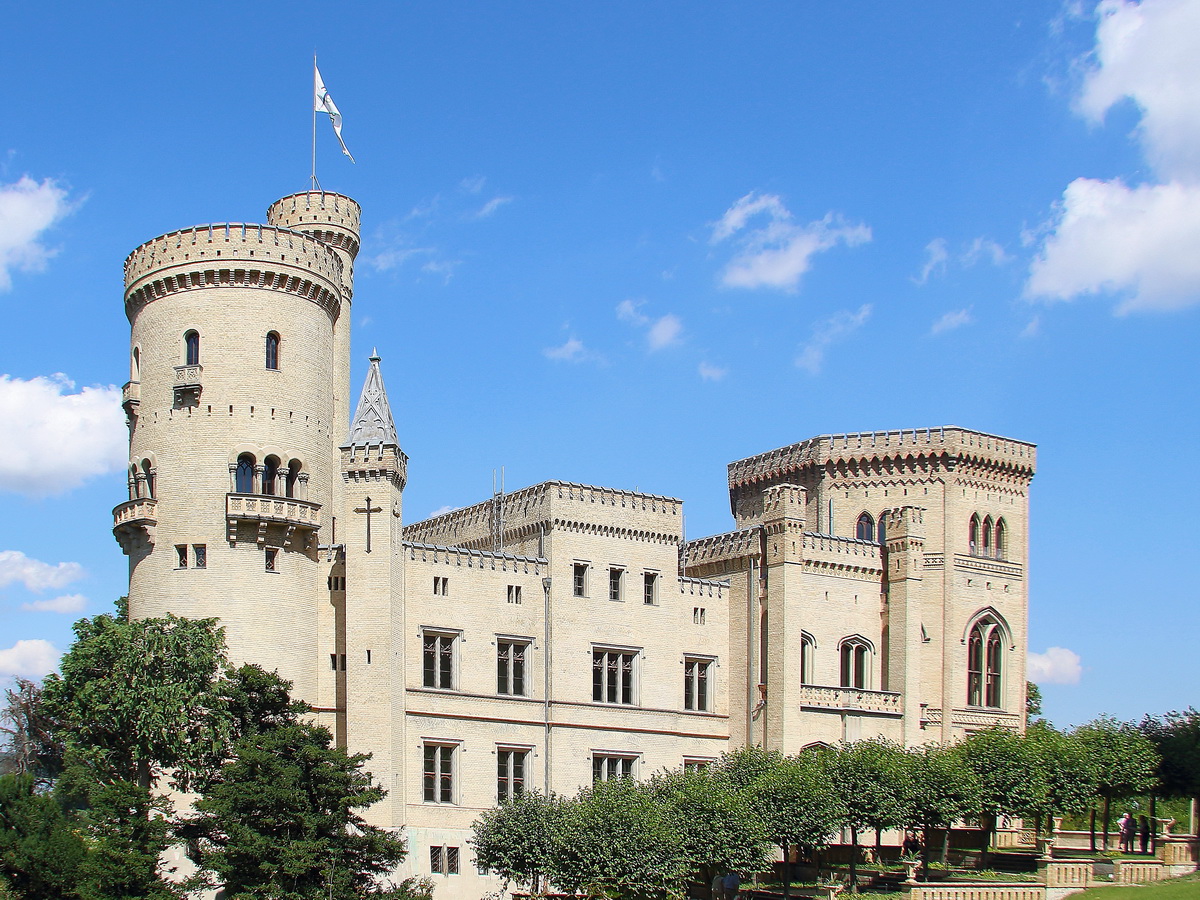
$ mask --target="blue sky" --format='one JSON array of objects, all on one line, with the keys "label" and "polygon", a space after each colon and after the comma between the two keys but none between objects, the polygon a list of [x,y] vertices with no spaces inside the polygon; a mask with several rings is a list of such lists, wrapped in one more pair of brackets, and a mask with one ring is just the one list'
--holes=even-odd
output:
[{"label": "blue sky", "polygon": [[1040,468],[1033,485],[1030,646],[1050,717],[1062,726],[1108,712],[1128,719],[1196,703],[1197,553],[1185,537],[1199,507],[1195,363],[1200,317],[1200,2],[1002,3],[388,3],[24,4],[6,10],[5,118],[0,133],[0,561],[0,676],[42,674],[69,643],[72,620],[107,610],[126,585],[126,562],[111,535],[111,508],[124,498],[125,426],[118,405],[128,349],[120,264],[134,246],[162,232],[205,222],[261,221],[273,199],[307,187],[311,147],[311,57],[315,49],[357,164],[343,159],[326,121],[319,123],[318,174],[324,187],[354,196],[365,208],[353,322],[355,390],[377,345],[402,441],[412,460],[405,504],[409,520],[484,498],[500,465],[511,489],[554,477],[683,497],[690,537],[729,529],[726,462],[821,433],[955,424],[1038,443]]}]

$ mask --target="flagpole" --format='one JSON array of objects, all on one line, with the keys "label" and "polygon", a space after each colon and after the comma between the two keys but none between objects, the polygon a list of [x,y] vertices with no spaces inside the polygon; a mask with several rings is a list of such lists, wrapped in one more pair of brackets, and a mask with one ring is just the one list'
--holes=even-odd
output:
[{"label": "flagpole", "polygon": [[312,165],[311,180],[312,190],[318,190],[318,185],[316,174],[316,105],[315,101],[316,93],[317,65],[317,59],[315,51],[314,54],[313,99],[311,103],[313,108],[312,115]]}]

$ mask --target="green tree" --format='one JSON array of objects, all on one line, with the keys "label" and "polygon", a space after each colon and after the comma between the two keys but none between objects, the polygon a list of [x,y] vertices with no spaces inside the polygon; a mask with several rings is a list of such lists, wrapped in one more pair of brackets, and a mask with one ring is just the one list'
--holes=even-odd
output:
[{"label": "green tree", "polygon": [[1008,728],[994,727],[972,734],[956,748],[965,766],[973,773],[977,792],[977,807],[972,811],[980,814],[985,824],[986,846],[990,847],[994,839],[997,818],[1003,814],[1024,816],[1042,808],[1047,787],[1040,758],[1035,747],[1020,733]]},{"label": "green tree", "polygon": [[1026,725],[1033,724],[1036,719],[1041,716],[1043,709],[1043,699],[1039,686],[1035,683],[1026,681]]},{"label": "green tree", "polygon": [[927,745],[909,751],[911,786],[907,825],[923,829],[922,869],[928,874],[931,838],[934,829],[946,829],[941,851],[941,862],[945,866],[948,847],[949,829],[953,822],[979,810],[979,790],[973,771],[965,765],[957,748],[937,745]]},{"label": "green tree", "polygon": [[36,792],[37,782],[31,774],[0,776],[0,870],[16,897],[44,900],[75,900],[80,866],[86,854],[84,841],[71,826],[59,804],[51,795]]},{"label": "green tree", "polygon": [[717,874],[729,872],[757,872],[765,866],[772,842],[763,824],[748,807],[743,796],[727,779],[705,771],[687,772],[677,770],[656,775],[647,786],[652,796],[668,810],[681,837],[690,872],[705,885]]},{"label": "green tree", "polygon": [[525,791],[499,806],[484,813],[472,824],[473,836],[469,842],[474,851],[477,864],[499,874],[505,881],[529,889],[534,895],[546,891],[548,878],[553,868],[555,839],[562,802],[552,796],[548,797],[535,791]]},{"label": "green tree", "polygon": [[683,881],[689,870],[682,838],[671,815],[644,787],[628,778],[594,783],[562,806],[556,838],[553,881],[560,888],[622,900],[645,900],[682,896]]},{"label": "green tree", "polygon": [[1035,828],[1040,832],[1042,825],[1051,823],[1054,816],[1079,814],[1090,807],[1097,792],[1098,778],[1095,765],[1084,747],[1074,736],[1057,731],[1048,723],[1043,720],[1029,726],[1026,732],[1026,741],[1032,749],[1041,770],[1041,779],[1044,789],[1038,804],[1026,813],[1035,816]]},{"label": "green tree", "polygon": [[875,829],[877,850],[881,831],[900,826],[906,820],[909,792],[909,758],[902,748],[884,739],[860,741],[844,745],[831,753],[829,770],[840,800],[846,811],[845,821],[850,827],[852,848],[850,867],[851,890],[857,892],[856,875],[860,829]]},{"label": "green tree", "polygon": [[[1161,759],[1155,745],[1133,724],[1103,716],[1076,729],[1073,734],[1095,765],[1097,774],[1097,792],[1103,801],[1103,818],[1104,848],[1108,850],[1108,840],[1112,801],[1143,793],[1155,786],[1159,764]],[[1095,831],[1092,827],[1092,844],[1095,848]]]},{"label": "green tree", "polygon": [[1193,707],[1181,712],[1171,712],[1161,717],[1145,716],[1138,728],[1155,746],[1161,757],[1157,772],[1159,789],[1164,796],[1200,799],[1200,713]]},{"label": "green tree", "polygon": [[14,687],[6,688],[4,705],[0,712],[0,734],[4,734],[7,747],[6,760],[0,760],[0,774],[4,774],[7,769],[16,774],[30,774],[43,786],[49,784],[62,770],[63,745],[54,736],[55,724],[44,708],[41,686],[27,679],[16,678]]},{"label": "green tree", "polygon": [[[806,753],[798,757],[786,757],[761,775],[747,790],[749,806],[760,818],[772,840],[782,849],[787,873],[790,848],[794,843],[814,851],[827,847],[830,835],[845,823],[846,809],[830,777],[823,755]],[[790,878],[784,874],[784,897],[789,896]]]},{"label": "green tree", "polygon": [[757,745],[751,745],[726,752],[711,766],[711,773],[716,777],[726,781],[736,790],[745,791],[763,776],[777,768],[784,761],[784,756],[777,751],[765,749]]},{"label": "green tree", "polygon": [[362,767],[368,757],[334,748],[329,730],[301,721],[289,721],[243,736],[234,744],[232,757],[207,781],[202,797],[195,803],[196,814],[187,824],[199,866],[217,877],[229,898],[269,898],[273,900],[301,900],[305,898],[357,898],[372,890],[377,879],[393,870],[405,856],[404,841],[391,833],[367,824],[355,811],[378,801],[386,794]]}]

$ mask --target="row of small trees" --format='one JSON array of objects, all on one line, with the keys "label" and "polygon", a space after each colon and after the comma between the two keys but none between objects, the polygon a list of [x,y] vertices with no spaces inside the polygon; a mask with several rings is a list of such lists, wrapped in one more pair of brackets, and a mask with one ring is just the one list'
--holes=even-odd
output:
[{"label": "row of small trees", "polygon": [[[268,897],[279,900],[429,895],[428,887],[411,882],[388,892],[377,887],[377,878],[391,873],[406,854],[402,838],[366,824],[357,813],[385,795],[362,766],[367,758],[333,747],[329,731],[306,721],[307,706],[290,700],[288,682],[253,665],[231,670],[225,661],[223,633],[214,620],[148,619],[130,622],[122,607],[116,617],[104,615],[75,623],[76,641],[61,661],[61,675],[48,676],[41,688],[26,681],[10,692],[1,724],[9,737],[9,760],[16,773],[0,776],[0,889],[30,900],[108,900],[112,898],[178,898],[201,886],[224,885],[229,897]],[[182,842],[199,871],[187,880],[163,868],[163,851]],[[197,797],[192,809],[178,809],[161,794],[166,785]]]},{"label": "row of small trees", "polygon": [[678,894],[688,878],[706,881],[719,871],[757,872],[766,869],[771,846],[780,848],[785,861],[794,847],[811,854],[827,846],[834,835],[846,828],[852,844],[850,881],[853,886],[861,834],[870,832],[878,846],[882,830],[901,829],[923,832],[923,867],[928,870],[931,838],[940,833],[944,865],[950,825],[965,818],[982,822],[991,840],[999,816],[1016,816],[1033,823],[1038,833],[1057,816],[1088,810],[1098,797],[1107,800],[1143,791],[1154,785],[1159,757],[1152,743],[1133,726],[1105,718],[1065,734],[1039,722],[1023,733],[998,728],[977,733],[958,745],[905,749],[883,740],[858,741],[835,748],[817,747],[791,757],[754,747],[729,752],[706,770],[662,772],[641,783],[626,779],[596,783],[570,798],[527,792],[484,814],[475,824],[472,842],[478,864],[535,893],[553,883],[557,888],[636,900]]}]

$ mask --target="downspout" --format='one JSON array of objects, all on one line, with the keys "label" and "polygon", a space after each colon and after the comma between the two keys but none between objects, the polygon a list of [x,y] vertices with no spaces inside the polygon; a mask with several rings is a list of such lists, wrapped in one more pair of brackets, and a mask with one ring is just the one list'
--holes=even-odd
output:
[{"label": "downspout", "polygon": [[550,652],[552,645],[552,628],[550,610],[550,602],[552,579],[547,574],[542,580],[544,592],[544,644],[543,655],[544,685],[544,793],[548,798],[550,794],[551,766],[551,732],[550,709],[551,687],[551,663]]},{"label": "downspout", "polygon": [[746,747],[754,744],[752,732],[756,700],[758,678],[756,654],[757,641],[756,634],[758,623],[756,604],[757,584],[757,560],[750,556],[747,580],[746,613],[746,659],[747,663],[746,680]]}]

